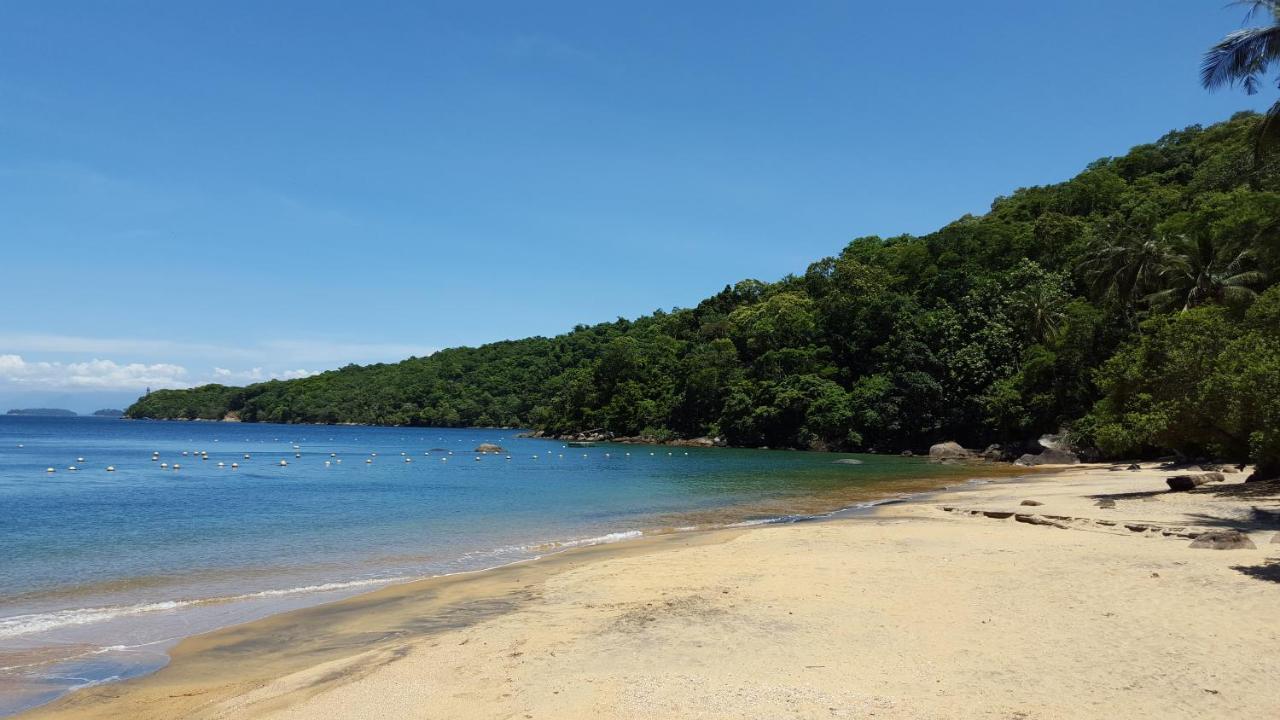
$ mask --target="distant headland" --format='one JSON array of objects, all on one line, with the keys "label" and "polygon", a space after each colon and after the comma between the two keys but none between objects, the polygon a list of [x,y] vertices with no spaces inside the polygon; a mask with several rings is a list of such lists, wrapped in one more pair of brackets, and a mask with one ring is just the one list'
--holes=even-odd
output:
[{"label": "distant headland", "polygon": [[[6,415],[19,416],[60,417],[79,417],[78,413],[68,409],[58,408],[15,408],[7,411]],[[123,417],[124,413],[121,409],[99,409],[89,415],[96,417],[107,417],[118,418]]]}]

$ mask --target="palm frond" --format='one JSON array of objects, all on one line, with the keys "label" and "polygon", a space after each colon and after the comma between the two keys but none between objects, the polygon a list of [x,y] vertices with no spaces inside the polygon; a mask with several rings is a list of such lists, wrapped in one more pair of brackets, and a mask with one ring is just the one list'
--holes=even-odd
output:
[{"label": "palm frond", "polygon": [[1280,101],[1276,101],[1266,112],[1255,130],[1254,147],[1254,162],[1260,165],[1268,151],[1280,144]]},{"label": "palm frond", "polygon": [[1242,286],[1228,285],[1221,288],[1222,300],[1228,304],[1242,304],[1250,302],[1257,297],[1257,293],[1253,290]]},{"label": "palm frond", "polygon": [[1269,63],[1280,58],[1280,26],[1246,28],[1230,33],[1206,52],[1203,58],[1200,72],[1202,85],[1211,90],[1221,87],[1242,84],[1247,92],[1256,91],[1256,79],[1249,81],[1265,71]]},{"label": "palm frond", "polygon": [[1229,5],[1243,6],[1246,8],[1245,23],[1262,14],[1268,14],[1274,17],[1280,17],[1280,0],[1233,0]]},{"label": "palm frond", "polygon": [[1256,270],[1240,272],[1225,278],[1222,280],[1223,286],[1238,287],[1242,287],[1261,284],[1265,282],[1267,278],[1266,273]]}]

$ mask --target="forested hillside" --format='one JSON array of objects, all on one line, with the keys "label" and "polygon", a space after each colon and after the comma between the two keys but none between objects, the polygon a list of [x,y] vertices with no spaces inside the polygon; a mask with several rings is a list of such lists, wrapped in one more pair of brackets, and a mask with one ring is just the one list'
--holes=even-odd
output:
[{"label": "forested hillside", "polygon": [[1269,288],[1280,269],[1280,165],[1255,165],[1251,133],[1259,117],[1243,113],[1224,123],[1175,132],[1120,157],[1100,160],[1066,183],[1023,189],[995,200],[985,216],[966,216],[927,236],[862,237],[798,274],[771,283],[745,279],[690,308],[586,327],[552,338],[539,337],[450,350],[393,364],[346,368],[307,378],[233,388],[216,385],[150,394],[126,410],[134,418],[221,418],[231,412],[244,421],[527,426],[555,433],[598,428],[621,435],[682,436],[720,435],[734,445],[895,451],[953,438],[969,446],[1025,438],[1069,426],[1078,443],[1095,445],[1110,456],[1175,450],[1280,463],[1280,288]]}]

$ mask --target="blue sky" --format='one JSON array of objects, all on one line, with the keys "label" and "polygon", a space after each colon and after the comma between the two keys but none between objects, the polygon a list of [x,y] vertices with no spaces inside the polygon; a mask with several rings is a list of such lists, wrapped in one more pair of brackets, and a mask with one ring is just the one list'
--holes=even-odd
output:
[{"label": "blue sky", "polygon": [[301,374],[354,362],[390,361],[448,346],[563,331],[575,325],[690,304],[742,278],[777,279],[865,234],[926,233],[1018,187],[1065,180],[1092,160],[1192,123],[1208,123],[1274,101],[1272,89],[1255,98],[1200,90],[1196,75],[1200,52],[1243,21],[1243,11],[1202,0],[857,3],[671,2],[9,2],[0,14],[0,404],[45,401],[89,409],[103,402],[125,403],[141,388]]}]

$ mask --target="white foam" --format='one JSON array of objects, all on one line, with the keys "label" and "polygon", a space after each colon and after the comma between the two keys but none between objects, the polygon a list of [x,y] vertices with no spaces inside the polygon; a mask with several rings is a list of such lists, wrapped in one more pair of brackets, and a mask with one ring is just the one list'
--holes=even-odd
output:
[{"label": "white foam", "polygon": [[0,638],[14,637],[69,627],[100,623],[130,617],[175,610],[187,607],[328,592],[393,583],[414,579],[410,575],[339,582],[335,582],[280,589],[274,589],[236,595],[188,600],[174,600],[119,606],[68,609],[42,613],[26,614],[0,618]]}]

